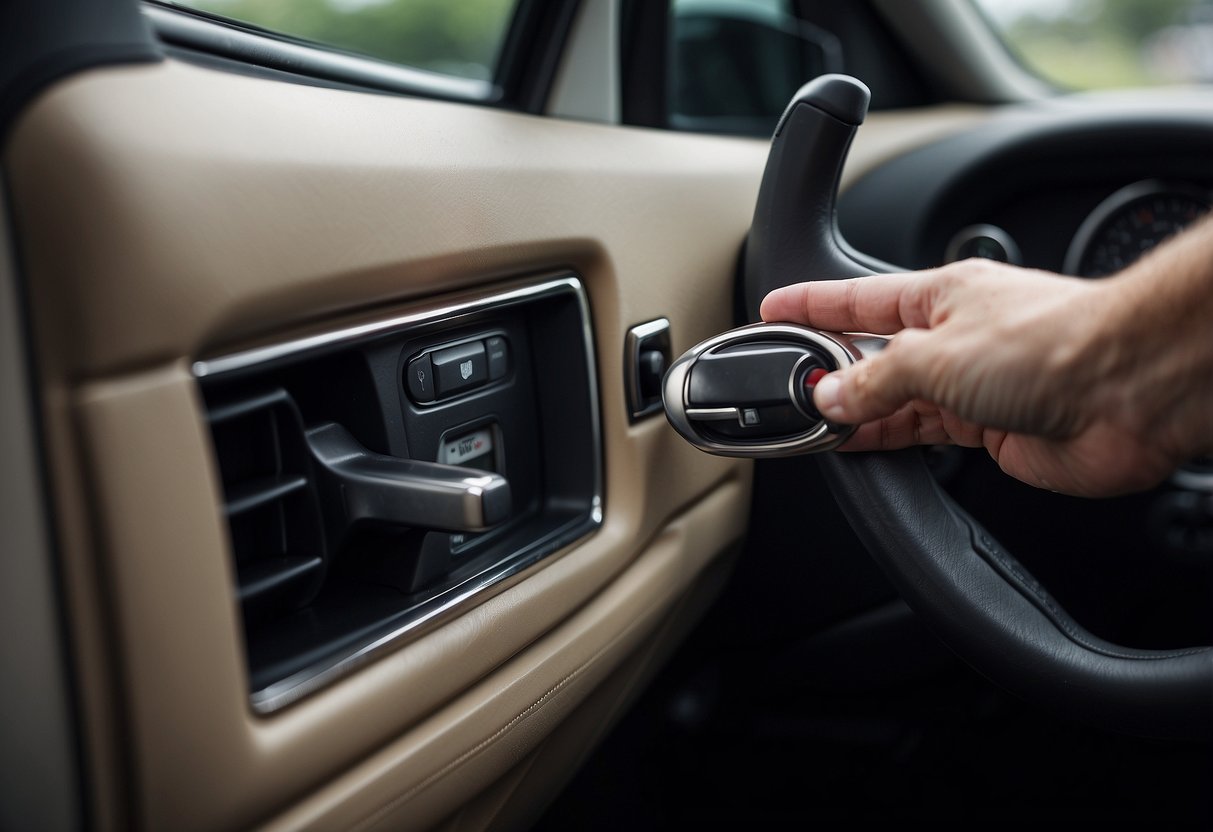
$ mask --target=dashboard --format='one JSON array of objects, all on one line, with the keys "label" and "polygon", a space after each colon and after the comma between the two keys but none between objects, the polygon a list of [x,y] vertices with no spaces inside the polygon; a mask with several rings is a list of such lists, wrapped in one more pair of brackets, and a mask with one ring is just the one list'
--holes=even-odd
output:
[{"label": "dashboard", "polygon": [[[1087,278],[1105,277],[1126,268],[1151,249],[1191,225],[1210,209],[1210,189],[1186,181],[1147,179],[1126,185],[1107,196],[1084,219],[1068,245],[1060,272]],[[944,252],[945,263],[977,257],[1024,266],[1022,250],[1019,241],[1002,227],[984,222],[964,227],[953,235]],[[1040,223],[1023,222],[1019,225],[1027,232],[1035,249],[1040,249]]]},{"label": "dashboard", "polygon": [[1098,105],[1086,106],[1026,108],[959,136],[898,158],[863,177],[843,196],[839,208],[840,227],[848,241],[866,253],[906,268],[930,268],[965,257],[978,256],[1089,278],[1112,274],[1207,211],[1213,203],[1213,116],[1190,107],[1163,108],[1134,117],[1111,114]]}]

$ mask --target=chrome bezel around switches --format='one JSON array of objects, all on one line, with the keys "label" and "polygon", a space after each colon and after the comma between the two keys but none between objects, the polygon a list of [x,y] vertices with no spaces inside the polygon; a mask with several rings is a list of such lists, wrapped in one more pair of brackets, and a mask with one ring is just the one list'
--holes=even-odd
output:
[{"label": "chrome bezel around switches", "polygon": [[[308,361],[376,344],[399,344],[401,357],[414,352],[405,344],[443,345],[461,343],[442,334],[470,329],[486,340],[500,330],[493,321],[506,316],[531,316],[530,309],[551,309],[551,303],[572,301],[565,322],[576,332],[584,358],[583,396],[573,400],[584,431],[590,465],[577,468],[578,490],[558,506],[562,513],[533,535],[518,539],[516,548],[502,546],[501,557],[489,557],[446,582],[410,595],[402,592],[400,606],[367,625],[340,648],[317,653],[314,659],[301,662],[299,669],[264,683],[252,683],[253,669],[249,669],[251,710],[258,715],[272,714],[323,688],[402,645],[470,610],[533,566],[580,541],[603,524],[604,501],[599,391],[588,295],[580,278],[567,272],[525,279],[493,291],[475,290],[413,306],[385,316],[376,315],[302,337],[194,362],[193,371],[202,386],[251,380]],[[450,527],[485,527],[483,508],[471,506],[471,522],[443,521]],[[431,468],[421,469],[475,479],[485,473],[471,468],[451,470],[446,464]],[[483,483],[467,483],[469,491],[491,489],[499,502],[501,484],[488,475]],[[456,424],[450,429],[461,432],[493,422],[499,416],[486,408],[485,420]],[[510,534],[509,520],[484,535],[499,544]],[[526,324],[532,340],[536,337],[537,320],[549,318],[537,314]],[[517,376],[522,365],[515,354],[509,373]],[[564,387],[554,390],[555,395],[570,398]],[[470,493],[473,502],[486,495]],[[579,359],[569,369],[578,373]],[[490,386],[470,391],[475,396]],[[414,510],[392,505],[389,510]],[[567,337],[559,345],[569,348]],[[398,368],[392,375],[400,383]]]},{"label": "chrome bezel around switches", "polygon": [[[763,323],[742,327],[711,337],[692,348],[672,364],[663,381],[663,399],[668,420],[677,432],[698,449],[714,455],[747,458],[769,458],[825,451],[838,447],[853,433],[855,427],[837,425],[821,420],[807,431],[773,440],[722,442],[700,432],[693,422],[735,421],[744,426],[742,407],[689,408],[687,404],[691,368],[704,355],[720,349],[752,343],[780,341],[807,346],[829,360],[832,370],[843,369],[884,346],[887,340],[879,336],[828,333],[791,323]],[[789,400],[803,412],[793,387],[799,372],[794,370],[789,378]]]}]

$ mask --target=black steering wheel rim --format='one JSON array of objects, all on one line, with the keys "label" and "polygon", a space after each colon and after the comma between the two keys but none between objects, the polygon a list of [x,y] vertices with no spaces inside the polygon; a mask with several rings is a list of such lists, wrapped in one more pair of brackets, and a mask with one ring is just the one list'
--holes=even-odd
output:
[{"label": "black steering wheel rim", "polygon": [[[1213,646],[1169,650],[1143,650],[1118,646],[1095,636],[1078,624],[995,538],[938,486],[918,449],[892,453],[826,453],[818,458],[823,474],[848,522],[910,607],[963,659],[990,679],[1026,699],[1107,729],[1157,738],[1204,740],[1213,737]],[[746,250],[743,284],[749,320],[757,320],[760,301],[771,289],[801,281],[856,277],[895,269],[854,252],[840,239],[834,209],[841,172],[852,138],[865,117],[870,94],[862,83],[845,76],[829,75],[813,80],[797,93],[776,128]]]}]

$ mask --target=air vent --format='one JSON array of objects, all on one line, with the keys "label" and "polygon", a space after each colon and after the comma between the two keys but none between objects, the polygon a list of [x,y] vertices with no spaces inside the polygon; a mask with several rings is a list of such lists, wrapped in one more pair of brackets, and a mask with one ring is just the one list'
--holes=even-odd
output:
[{"label": "air vent", "polygon": [[325,549],[317,498],[298,408],[285,389],[277,388],[251,393],[240,398],[211,404],[208,410],[223,487],[238,584],[238,596],[248,623],[267,620],[310,603],[323,581]]}]

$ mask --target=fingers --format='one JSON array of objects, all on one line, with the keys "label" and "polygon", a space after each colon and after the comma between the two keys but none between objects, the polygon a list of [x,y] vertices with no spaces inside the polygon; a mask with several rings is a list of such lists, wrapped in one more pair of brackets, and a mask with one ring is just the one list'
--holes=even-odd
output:
[{"label": "fingers", "polygon": [[938,420],[928,424],[911,404],[907,404],[888,417],[860,425],[843,446],[841,450],[854,451],[882,451],[895,450],[922,444],[947,443],[947,438],[938,429]]},{"label": "fingers", "polygon": [[980,426],[960,420],[951,414],[928,403],[917,400],[906,404],[889,416],[860,425],[840,450],[849,451],[888,451],[919,445],[957,445],[965,447],[983,447],[983,431]]},{"label": "fingers", "polygon": [[761,306],[761,315],[764,321],[791,321],[831,331],[861,331],[879,334],[893,334],[907,327],[925,327],[929,324],[932,287],[937,278],[932,271],[914,274],[882,275],[845,280],[809,282],[776,289],[765,297]]},{"label": "fingers", "polygon": [[928,388],[928,372],[931,365],[931,336],[926,330],[906,329],[897,335],[884,350],[846,369],[829,374],[817,383],[814,392],[814,405],[828,419],[836,423],[857,425],[890,416],[915,398],[933,399]]}]

